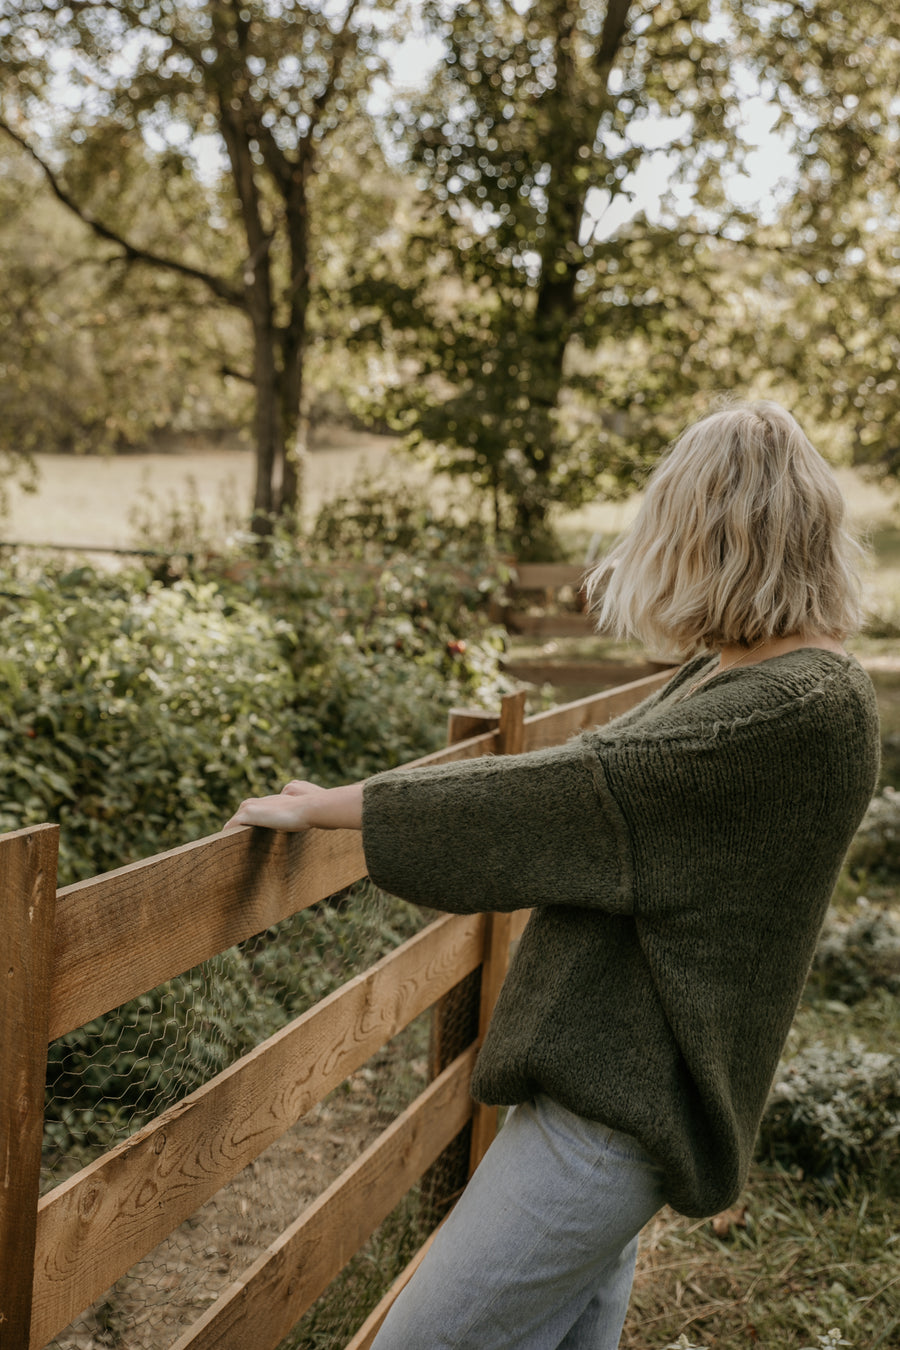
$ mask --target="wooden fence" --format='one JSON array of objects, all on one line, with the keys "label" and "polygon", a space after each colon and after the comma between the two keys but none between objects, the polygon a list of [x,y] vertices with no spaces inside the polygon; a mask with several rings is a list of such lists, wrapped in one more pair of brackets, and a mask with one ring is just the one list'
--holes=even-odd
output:
[{"label": "wooden fence", "polygon": [[[366,869],[357,831],[288,835],[248,829],[220,834],[56,891],[58,827],[44,824],[0,837],[4,978],[0,987],[0,1145],[4,1177],[0,1218],[0,1345],[3,1350],[38,1350],[415,1017],[456,997],[462,981],[481,972],[477,1029],[467,1045],[441,1046],[429,1087],[214,1302],[169,1350],[268,1350],[274,1348],[429,1167],[469,1127],[468,1171],[481,1157],[496,1129],[496,1111],[473,1104],[467,1091],[474,1059],[507,967],[511,940],[523,929],[527,915],[446,916],[437,920],[118,1145],[39,1199],[47,1043],[361,879]],[[480,714],[451,716],[449,747],[415,763],[437,763],[548,746],[623,712],[666,680],[664,673],[525,719],[523,694],[511,695],[486,731]],[[367,1348],[411,1267],[351,1341],[352,1350]]]}]

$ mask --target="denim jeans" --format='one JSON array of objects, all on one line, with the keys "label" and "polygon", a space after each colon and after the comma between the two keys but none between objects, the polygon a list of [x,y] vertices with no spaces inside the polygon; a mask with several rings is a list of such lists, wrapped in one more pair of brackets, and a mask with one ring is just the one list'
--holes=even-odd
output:
[{"label": "denim jeans", "polygon": [[618,1346],[632,1285],[639,1230],[663,1204],[661,1170],[634,1139],[574,1114],[542,1095],[514,1108],[414,1276],[396,1300],[374,1342],[373,1350],[614,1350]]}]

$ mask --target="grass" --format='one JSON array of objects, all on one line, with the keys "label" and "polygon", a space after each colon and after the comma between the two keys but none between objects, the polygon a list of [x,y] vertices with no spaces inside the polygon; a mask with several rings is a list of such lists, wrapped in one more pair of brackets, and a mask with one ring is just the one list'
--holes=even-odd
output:
[{"label": "grass", "polygon": [[817,1345],[816,1337],[836,1326],[857,1350],[895,1347],[900,1343],[898,1206],[895,1200],[859,1182],[848,1183],[838,1194],[800,1183],[787,1175],[756,1168],[752,1174],[744,1202],[725,1221],[687,1221],[664,1210],[645,1230],[642,1254],[621,1350],[654,1350],[685,1335],[704,1350],[746,1350],[748,1345],[783,1350]]}]

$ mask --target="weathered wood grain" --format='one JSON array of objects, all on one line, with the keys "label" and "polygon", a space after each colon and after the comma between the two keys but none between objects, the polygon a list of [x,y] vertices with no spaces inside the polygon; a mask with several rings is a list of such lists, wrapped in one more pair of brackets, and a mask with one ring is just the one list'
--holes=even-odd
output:
[{"label": "weathered wood grain", "polygon": [[479,964],[484,944],[484,915],[442,917],[115,1149],[48,1194],[39,1207],[31,1347],[41,1347],[120,1276],[400,1030]]},{"label": "weathered wood grain", "polygon": [[19,1350],[27,1344],[31,1314],[37,1204],[39,1195],[52,941],[57,872],[58,826],[43,824],[0,837],[0,1030],[0,1169],[0,1346],[5,1350]]},{"label": "weathered wood grain", "polygon": [[476,1055],[474,1046],[455,1061],[268,1249],[170,1349],[176,1350],[272,1350],[402,1198],[415,1181],[466,1122],[472,1107],[467,1088]]},{"label": "weathered wood grain", "polygon": [[499,716],[480,709],[453,708],[448,712],[447,733],[448,748],[470,738],[495,731],[499,725]]},{"label": "weathered wood grain", "polygon": [[302,836],[246,827],[209,837],[62,889],[59,893],[49,1037],[53,1039],[136,996],[365,876],[366,867],[357,831],[312,831]]},{"label": "weathered wood grain", "polygon": [[502,698],[501,705],[497,753],[506,755],[521,753],[524,747],[524,721],[527,692],[520,690]]},{"label": "weathered wood grain", "polygon": [[607,722],[625,712],[666,683],[673,673],[670,668],[603,693],[592,695],[544,713],[539,713],[525,719],[523,748],[527,751],[559,744],[578,732]]}]

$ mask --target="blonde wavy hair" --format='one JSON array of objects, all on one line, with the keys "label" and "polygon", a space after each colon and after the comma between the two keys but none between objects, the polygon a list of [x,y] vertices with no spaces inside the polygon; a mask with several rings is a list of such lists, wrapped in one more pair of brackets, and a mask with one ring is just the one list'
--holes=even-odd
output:
[{"label": "blonde wavy hair", "polygon": [[791,415],[776,403],[760,401],[728,405],[689,427],[670,448],[652,474],[635,524],[587,577],[588,596],[600,630],[640,639],[652,650],[682,657],[731,644],[756,645],[771,637],[822,634],[841,640],[859,628],[861,617],[858,565],[863,551],[845,526],[845,502],[832,472]]}]

